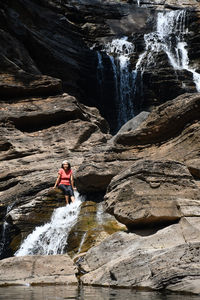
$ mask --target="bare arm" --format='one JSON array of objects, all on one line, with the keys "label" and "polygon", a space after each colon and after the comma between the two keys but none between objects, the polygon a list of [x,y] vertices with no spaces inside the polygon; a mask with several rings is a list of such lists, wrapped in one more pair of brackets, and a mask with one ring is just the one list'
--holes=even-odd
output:
[{"label": "bare arm", "polygon": [[61,175],[59,174],[56,180],[55,184],[53,188],[56,188],[60,181]]},{"label": "bare arm", "polygon": [[70,178],[72,188],[75,189],[74,180],[74,178],[72,174]]}]

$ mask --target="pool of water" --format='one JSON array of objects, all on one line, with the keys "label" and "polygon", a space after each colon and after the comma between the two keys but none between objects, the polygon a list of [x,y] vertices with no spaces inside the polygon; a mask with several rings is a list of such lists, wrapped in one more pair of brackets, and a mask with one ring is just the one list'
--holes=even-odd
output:
[{"label": "pool of water", "polygon": [[195,300],[200,299],[199,296],[191,295],[185,295],[173,293],[166,293],[143,291],[137,291],[129,289],[119,289],[96,287],[91,287],[63,286],[57,285],[55,286],[37,286],[33,287],[27,286],[20,286],[0,287],[0,300],[84,300],[147,300]]}]

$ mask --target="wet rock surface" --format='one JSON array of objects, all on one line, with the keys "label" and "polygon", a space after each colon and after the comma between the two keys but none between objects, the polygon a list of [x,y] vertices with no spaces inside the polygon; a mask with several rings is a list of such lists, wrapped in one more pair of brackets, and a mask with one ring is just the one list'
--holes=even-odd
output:
[{"label": "wet rock surface", "polygon": [[[98,203],[94,201],[86,201],[82,203],[81,208],[77,222],[72,228],[68,237],[67,253],[76,260],[83,255],[91,248],[101,243],[105,238],[114,233],[118,231],[125,231],[127,227],[117,221],[115,218],[105,212],[103,201]],[[95,196],[93,196],[93,197],[95,201]]]}]

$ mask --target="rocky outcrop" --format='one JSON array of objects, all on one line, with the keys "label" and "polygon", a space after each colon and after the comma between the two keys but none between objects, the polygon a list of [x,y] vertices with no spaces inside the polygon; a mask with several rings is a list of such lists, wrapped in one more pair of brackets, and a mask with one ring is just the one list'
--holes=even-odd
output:
[{"label": "rocky outcrop", "polygon": [[116,145],[129,146],[133,147],[135,143],[140,145],[147,144],[145,145],[162,142],[167,140],[174,136],[178,135],[183,131],[187,124],[194,123],[198,123],[199,119],[200,107],[200,98],[199,94],[187,94],[180,96],[174,100],[166,103],[153,110],[152,112],[146,120],[146,121],[141,124],[141,128],[138,128],[134,131],[127,133],[117,134],[114,141]]},{"label": "rocky outcrop", "polygon": [[[87,272],[81,280],[86,284],[178,290],[199,293],[199,177],[199,152],[200,136],[199,117],[200,113],[199,94],[195,94],[194,71],[199,69],[199,2],[194,0],[172,1],[110,1],[90,0],[76,1],[20,0],[16,3],[10,0],[0,4],[1,70],[0,100],[1,104],[0,129],[1,136],[0,149],[1,172],[0,179],[0,212],[2,231],[0,238],[6,246],[5,255],[12,255],[24,237],[36,226],[48,221],[53,209],[63,204],[63,195],[50,189],[54,184],[61,161],[67,158],[71,163],[79,192],[84,193],[106,193],[105,200],[107,210],[134,232],[117,234],[107,237],[117,227],[101,228],[95,224],[96,208],[92,218],[88,217],[92,227],[85,223],[84,207],[83,217],[73,229],[79,234],[76,240],[72,230],[70,238],[75,247],[69,249],[70,255],[87,251],[89,247],[94,246],[86,255],[83,262],[77,258],[81,270]],[[134,90],[134,110],[136,114],[143,110],[152,111],[146,119],[138,115],[139,121],[133,120],[112,138],[106,121],[100,115],[98,110],[88,106],[96,106],[111,124],[113,133],[116,129],[118,104],[114,93],[115,81],[112,61],[105,50],[105,43],[128,34],[128,40],[134,44],[134,50],[130,58],[129,71],[137,69],[135,80],[137,86]],[[66,282],[68,275],[66,266],[70,266],[69,282],[76,282],[73,275],[76,271],[66,257],[65,266],[61,270],[59,258],[51,256],[51,260],[44,257],[11,258],[1,262],[2,284],[7,283],[10,277],[10,283]],[[181,32],[179,53],[188,49],[188,69],[173,68],[165,51],[145,45],[144,34],[155,33],[156,18],[161,11],[176,11],[180,8],[187,8],[187,13],[178,19],[180,25],[188,25]],[[101,88],[97,72],[100,64],[97,51],[101,51],[104,82]],[[12,267],[25,271],[18,281]],[[46,266],[48,270],[38,270],[34,274],[37,263]],[[10,237],[5,241],[7,224],[10,226]],[[49,275],[53,268],[57,272],[58,278]],[[177,42],[176,35],[172,33],[170,42]],[[85,202],[86,218],[90,205]],[[137,64],[142,55],[143,60],[139,69]],[[148,60],[150,51],[154,60]],[[25,263],[28,268],[18,268]],[[172,101],[166,101],[182,95]],[[186,92],[193,93],[181,95]]]},{"label": "rocky outcrop", "polygon": [[[108,184],[113,177],[130,167],[135,161],[146,158],[154,161],[166,159],[186,164],[194,175],[194,172],[190,166],[192,162],[197,162],[199,158],[199,145],[200,141],[199,136],[199,101],[200,99],[199,94],[185,94],[154,109],[144,121],[134,130],[121,131],[109,140],[103,152],[89,156],[84,160],[82,165],[77,171],[77,186],[86,190],[91,191],[90,180],[93,184],[93,190],[106,189]],[[198,169],[198,165],[193,163],[193,168]],[[198,176],[198,171],[196,171],[195,176]],[[98,178],[95,183],[95,177]],[[108,173],[110,176],[106,177]]]},{"label": "rocky outcrop", "polygon": [[52,256],[36,256],[14,257],[10,258],[0,261],[0,286],[17,285],[34,285],[57,284],[62,284],[73,285],[78,283],[77,279],[75,275],[77,273],[77,269],[74,265],[71,259],[66,255],[56,255]]},{"label": "rocky outcrop", "polygon": [[[128,227],[131,232],[117,233],[107,238],[99,245],[90,249],[83,258],[77,261],[82,275],[81,280],[85,285],[97,285],[118,287],[145,288],[157,290],[164,289],[173,291],[188,292],[199,294],[199,236],[199,214],[200,210],[199,187],[199,170],[198,166],[199,146],[199,94],[193,95],[188,94],[166,103],[157,108],[134,130],[119,132],[111,141],[104,154],[104,159],[108,162],[113,162],[115,157],[119,169],[118,174],[110,181],[105,198],[105,205],[107,210]],[[95,157],[96,162],[99,157]],[[129,166],[125,164],[129,161]]]},{"label": "rocky outcrop", "polygon": [[109,186],[105,198],[106,210],[115,216],[118,221],[127,225],[129,228],[138,226],[145,227],[145,225],[151,226],[157,224],[165,224],[178,220],[184,216],[200,216],[200,205],[199,190],[188,170],[185,166],[179,163],[171,161],[156,161],[140,160],[125,171],[114,177]]},{"label": "rocky outcrop", "polygon": [[[109,56],[102,50],[105,80],[103,90],[100,89],[97,73],[98,61],[97,51],[104,49],[106,43],[120,36],[128,36],[130,41],[134,44],[134,51],[131,65],[134,70],[140,56],[145,52],[144,34],[154,32],[158,11],[180,9],[187,9],[187,34],[184,34],[184,38],[188,44],[189,59],[191,68],[198,70],[199,62],[198,58],[200,39],[198,31],[199,9],[199,4],[196,0],[188,1],[140,1],[140,7],[137,0],[129,1],[104,1],[100,0],[92,1],[88,0],[80,1],[74,0],[69,2],[63,1],[34,0],[28,1],[21,1],[17,3],[10,1],[1,4],[0,21],[1,53],[0,59],[2,68],[0,76],[1,80],[0,97],[7,98],[42,95],[50,95],[59,93],[63,90],[75,96],[84,104],[97,107],[105,118],[109,121],[112,131],[115,132],[117,119],[116,96],[113,92],[115,83],[113,76],[113,72]],[[154,51],[153,65],[146,66],[148,61],[144,61],[145,68],[142,78],[138,72],[138,84],[133,101],[135,108],[135,113],[139,113],[143,109],[148,109],[152,107],[186,92],[196,92],[192,72],[179,68],[175,71],[170,64],[167,55],[162,51]]]},{"label": "rocky outcrop", "polygon": [[184,218],[179,224],[173,225],[159,231],[155,234],[147,237],[142,237],[132,233],[117,233],[107,239],[98,246],[89,250],[81,264],[81,268],[87,273],[81,277],[81,281],[85,284],[103,285],[105,286],[138,288],[165,289],[173,291],[199,293],[199,251],[199,218]]},{"label": "rocky outcrop", "polygon": [[1,143],[1,152],[0,156],[1,164],[1,175],[0,184],[1,192],[0,209],[1,219],[5,219],[13,226],[17,226],[17,237],[12,244],[12,249],[16,250],[21,240],[38,225],[48,221],[53,210],[65,202],[60,201],[60,194],[49,195],[50,189],[54,184],[62,161],[67,158],[71,162],[74,173],[81,164],[87,151],[89,146],[100,147],[105,144],[110,135],[107,134],[108,128],[107,122],[101,117],[96,108],[88,108],[81,104],[73,97],[66,94],[58,96],[54,96],[46,98],[31,98],[12,103],[4,102],[1,105],[0,130],[2,138]]}]

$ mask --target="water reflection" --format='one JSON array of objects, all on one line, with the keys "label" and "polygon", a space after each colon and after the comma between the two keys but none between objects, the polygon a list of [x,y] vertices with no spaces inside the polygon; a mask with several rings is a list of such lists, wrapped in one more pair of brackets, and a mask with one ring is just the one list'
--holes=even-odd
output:
[{"label": "water reflection", "polygon": [[151,292],[144,291],[146,292],[137,291],[129,289],[118,289],[95,287],[82,287],[80,288],[76,286],[61,286],[57,285],[57,286],[30,287],[26,286],[20,286],[12,287],[14,286],[6,287],[0,287],[0,300],[95,300],[158,300],[189,300],[187,299],[195,300],[199,299],[199,296],[191,295],[171,294],[169,293]]}]

